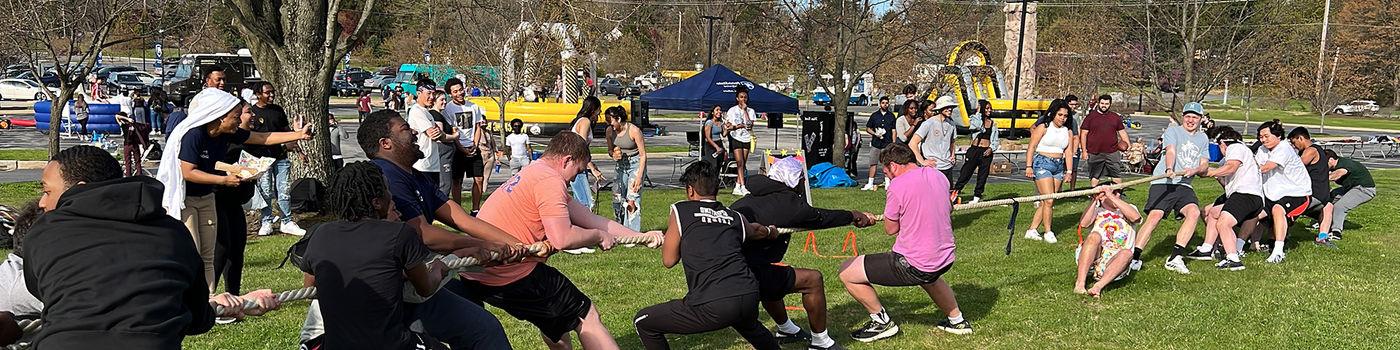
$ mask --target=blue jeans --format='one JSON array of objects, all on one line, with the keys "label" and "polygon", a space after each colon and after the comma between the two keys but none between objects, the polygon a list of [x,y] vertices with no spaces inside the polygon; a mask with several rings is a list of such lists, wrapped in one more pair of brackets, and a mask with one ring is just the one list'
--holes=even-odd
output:
[{"label": "blue jeans", "polygon": [[[640,190],[636,192],[631,192],[631,183],[638,180],[643,175],[640,168],[640,159],[635,156],[622,158],[617,164],[613,189],[614,194],[612,204],[614,213],[618,222],[635,231],[640,231],[640,211],[641,201]],[[635,210],[627,211],[627,201],[635,201]]]},{"label": "blue jeans", "polygon": [[1064,159],[1059,159],[1047,157],[1043,155],[1037,154],[1033,157],[1033,168],[1035,180],[1050,178],[1057,180],[1064,180],[1065,167],[1065,163]]},{"label": "blue jeans", "polygon": [[290,184],[288,180],[290,169],[290,162],[285,158],[274,162],[269,169],[258,181],[259,193],[268,205],[261,209],[261,224],[266,225],[272,225],[274,217],[272,206],[274,196],[275,196],[278,209],[282,213],[281,224],[287,224],[292,223],[292,218],[289,201]]},{"label": "blue jeans", "polygon": [[595,205],[591,187],[588,182],[587,173],[581,173],[574,178],[570,185],[570,189],[573,195],[573,198],[591,210],[595,207]]},{"label": "blue jeans", "polygon": [[421,304],[414,305],[415,318],[421,320],[425,331],[437,340],[448,344],[453,349],[511,349],[511,346],[498,319],[480,305],[472,302],[461,296],[466,292],[462,280],[454,278],[430,298]]}]

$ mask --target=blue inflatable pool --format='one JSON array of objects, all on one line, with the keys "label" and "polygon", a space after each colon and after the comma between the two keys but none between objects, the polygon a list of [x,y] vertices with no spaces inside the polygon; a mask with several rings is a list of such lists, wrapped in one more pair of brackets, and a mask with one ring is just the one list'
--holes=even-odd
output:
[{"label": "blue inflatable pool", "polygon": [[[89,119],[87,125],[89,132],[94,132],[110,134],[120,134],[120,128],[115,119],[116,113],[120,111],[120,106],[116,104],[89,104]],[[42,132],[47,132],[50,126],[52,102],[46,100],[37,102],[34,107],[35,114],[34,119],[36,129]],[[58,130],[65,130],[67,120],[62,120]],[[65,110],[70,110],[75,107],[71,100]],[[74,128],[79,128],[75,123]]]}]

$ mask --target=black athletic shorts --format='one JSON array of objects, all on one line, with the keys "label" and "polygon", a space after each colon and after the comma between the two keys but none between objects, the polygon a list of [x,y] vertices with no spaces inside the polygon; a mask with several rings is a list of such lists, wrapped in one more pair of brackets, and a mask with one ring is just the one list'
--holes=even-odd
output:
[{"label": "black athletic shorts", "polygon": [[1212,203],[1211,206],[1221,206],[1225,204],[1228,198],[1225,194],[1222,194],[1216,198]]},{"label": "black athletic shorts", "polygon": [[1298,197],[1283,197],[1276,201],[1269,201],[1265,207],[1271,213],[1274,205],[1282,206],[1285,212],[1286,218],[1290,224],[1307,211],[1309,204],[1313,199],[1309,196],[1300,196]]},{"label": "black athletic shorts", "polygon": [[791,294],[795,289],[795,269],[789,266],[779,265],[768,264],[764,265],[750,265],[750,268],[758,281],[759,289],[759,301],[767,301],[782,300],[787,294]]},{"label": "black athletic shorts", "polygon": [[893,252],[864,255],[864,265],[867,279],[870,283],[885,286],[916,286],[935,282],[954,265],[950,263],[938,271],[927,272],[916,269],[909,264],[904,256]]},{"label": "black athletic shorts", "polygon": [[740,150],[738,149],[746,150],[750,150],[750,142],[741,142],[731,137],[732,138],[728,138],[728,142],[729,150]]},{"label": "black athletic shorts", "polygon": [[534,325],[553,342],[558,342],[564,335],[578,328],[591,306],[591,299],[582,292],[565,276],[556,269],[540,262],[528,275],[512,283],[502,286],[488,286],[475,281],[463,280],[466,293],[463,297],[479,304],[484,302],[503,310],[515,318],[529,322]]},{"label": "black athletic shorts", "polygon": [[484,166],[483,159],[479,152],[476,156],[469,156],[460,152],[455,152],[456,156],[453,159],[452,170],[454,179],[460,179],[465,175],[472,178],[484,176]]},{"label": "black athletic shorts", "polygon": [[1243,222],[1256,217],[1264,210],[1264,202],[1263,198],[1257,195],[1241,193],[1237,193],[1228,197],[1223,204],[1222,212],[1228,213],[1237,220],[1235,227],[1238,228]]},{"label": "black athletic shorts", "polygon": [[1150,186],[1146,208],[1148,212],[1155,210],[1167,212],[1174,212],[1180,214],[1182,209],[1189,205],[1198,204],[1198,200],[1195,192],[1191,187],[1183,185],[1159,184],[1155,184]]}]

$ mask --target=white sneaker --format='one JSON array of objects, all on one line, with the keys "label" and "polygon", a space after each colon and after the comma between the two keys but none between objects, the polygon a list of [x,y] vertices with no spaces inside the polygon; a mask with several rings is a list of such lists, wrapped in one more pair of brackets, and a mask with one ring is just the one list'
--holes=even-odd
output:
[{"label": "white sneaker", "polygon": [[1131,261],[1129,266],[1130,270],[1134,271],[1138,271],[1141,270],[1143,262],[1140,260],[1136,260],[1136,259]]},{"label": "white sneaker", "polygon": [[861,191],[873,191],[877,188],[876,187],[873,183],[868,182],[865,186],[861,188]]},{"label": "white sneaker", "polygon": [[1042,240],[1042,238],[1038,231],[1034,229],[1030,229],[1026,231],[1025,238],[1027,239],[1034,240],[1038,240],[1036,241]]},{"label": "white sneaker", "polygon": [[742,195],[746,195],[750,194],[750,191],[747,190],[746,186],[742,186],[744,187],[740,187],[740,189],[742,193]]},{"label": "white sneaker", "polygon": [[734,189],[731,194],[735,196],[743,196],[744,194],[743,188],[737,185]]},{"label": "white sneaker", "polygon": [[1043,239],[1046,243],[1053,244],[1057,243],[1058,241],[1054,232],[1048,232],[1043,235]]},{"label": "white sneaker", "polygon": [[295,236],[301,236],[305,235],[306,231],[298,226],[295,222],[288,222],[281,225],[279,231],[283,233]]},{"label": "white sneaker", "polygon": [[978,197],[974,196],[967,204],[975,204],[979,202],[980,202],[980,197]]},{"label": "white sneaker", "polygon": [[1285,258],[1285,253],[1279,252],[1270,255],[1266,260],[1266,262],[1271,263],[1275,263],[1275,264],[1283,262]]},{"label": "white sneaker", "polygon": [[591,254],[595,252],[595,250],[587,247],[582,247],[584,248],[580,248],[568,250],[563,250],[563,252],[574,255],[587,254]]},{"label": "white sneaker", "polygon": [[216,317],[215,322],[220,325],[224,325],[233,323],[238,321],[238,319],[237,318],[229,317]]},{"label": "white sneaker", "polygon": [[265,224],[262,224],[257,233],[258,236],[268,236],[272,234],[272,225],[267,223],[263,223]]},{"label": "white sneaker", "polygon": [[1183,259],[1179,255],[1169,260],[1164,264],[1164,268],[1171,271],[1177,272],[1183,274],[1190,274],[1189,270],[1186,266]]}]

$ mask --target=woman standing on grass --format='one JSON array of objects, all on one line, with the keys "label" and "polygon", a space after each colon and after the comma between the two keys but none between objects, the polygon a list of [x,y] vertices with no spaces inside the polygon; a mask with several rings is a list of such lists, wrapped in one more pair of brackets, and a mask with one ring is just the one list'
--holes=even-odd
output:
[{"label": "woman standing on grass", "polygon": [[721,106],[716,105],[712,109],[706,116],[701,131],[702,138],[701,147],[701,156],[703,161],[711,165],[713,169],[717,169],[716,173],[720,172],[721,166],[725,159],[725,155],[723,141],[727,133],[724,127],[724,113]]},{"label": "woman standing on grass", "polygon": [[[1070,110],[1067,105],[1058,104],[1050,110],[1052,117],[1049,121],[1034,125],[1026,156],[1025,176],[1035,180],[1036,187],[1040,195],[1049,195],[1057,192],[1066,177],[1070,175],[1074,169],[1072,161],[1064,155],[1075,147],[1075,143],[1067,126]],[[1051,227],[1053,216],[1053,198],[1040,201],[1025,237],[1034,240],[1043,240],[1048,243],[1057,243],[1057,239]],[[1043,236],[1036,228],[1044,227]]]},{"label": "woman standing on grass", "polygon": [[646,163],[645,141],[640,128],[628,122],[628,117],[625,109],[619,106],[609,107],[605,112],[609,126],[607,133],[607,139],[609,154],[616,162],[613,209],[618,222],[635,231],[640,231],[640,193],[645,175]]}]

